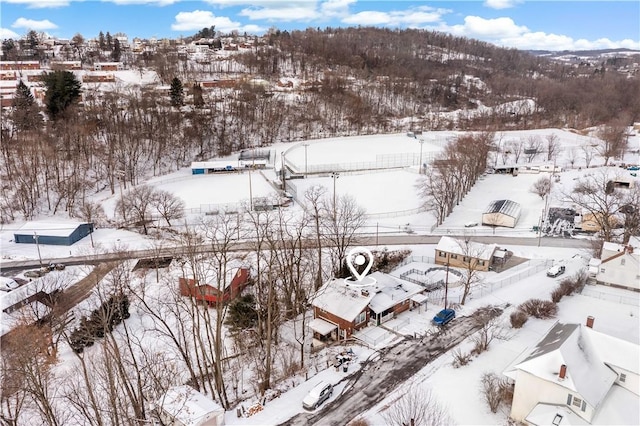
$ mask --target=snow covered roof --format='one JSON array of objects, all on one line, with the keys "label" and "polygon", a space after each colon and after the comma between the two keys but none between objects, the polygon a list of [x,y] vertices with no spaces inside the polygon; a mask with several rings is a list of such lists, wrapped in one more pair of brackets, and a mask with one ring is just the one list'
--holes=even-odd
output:
[{"label": "snow covered roof", "polygon": [[354,321],[357,315],[361,312],[368,306],[376,291],[366,291],[370,288],[353,288],[347,286],[344,279],[340,279],[332,278],[329,282],[319,289],[314,298],[312,304],[314,306],[348,321]]},{"label": "snow covered roof", "polygon": [[[204,423],[206,420],[221,416],[223,421],[225,410],[217,403],[203,394],[187,385],[170,388],[158,402],[163,411],[185,426],[198,426]],[[216,424],[223,424],[219,420]]]},{"label": "snow covered roof", "polygon": [[388,275],[377,272],[372,274],[377,280],[378,288],[369,305],[370,309],[377,313],[381,313],[386,310],[405,300],[409,300],[414,296],[424,291],[424,287],[410,282],[398,279]]},{"label": "snow covered roof", "polygon": [[30,221],[25,223],[22,227],[18,229],[15,233],[21,235],[26,234],[33,235],[35,231],[39,235],[67,237],[79,226],[87,222],[63,221],[50,222],[42,221]]},{"label": "snow covered roof", "polygon": [[[609,336],[603,336],[588,327],[577,324],[567,324],[557,323],[537,345],[525,360],[517,365],[516,369],[525,371],[535,376],[578,393],[593,407],[598,407],[604,399],[617,378],[617,374],[607,366],[606,357],[611,357],[612,362],[628,365],[638,360],[638,346],[627,342],[617,342],[608,349],[608,339],[619,340]],[[567,368],[565,378],[560,378],[558,373],[562,364]],[[623,346],[627,352],[616,354]],[[634,350],[629,349],[633,346],[637,346]]]},{"label": "snow covered roof", "polygon": [[351,286],[343,279],[332,279],[317,292],[312,304],[314,306],[348,321],[353,321],[367,306],[375,312],[379,313],[405,300],[409,300],[413,296],[420,293],[425,289],[421,286],[399,279],[380,272],[375,272],[366,276],[373,284],[361,286]]},{"label": "snow covered roof", "polygon": [[583,425],[589,425],[590,423],[580,417],[566,406],[546,403],[538,403],[529,413],[525,419],[527,424],[545,426],[555,424],[552,422],[556,421],[558,425],[564,426]]},{"label": "snow covered roof", "polygon": [[497,247],[497,244],[486,244],[470,241],[468,242],[456,239],[446,236],[442,236],[437,245],[436,250],[475,258],[483,260],[491,260],[493,254]]},{"label": "snow covered roof", "polygon": [[309,328],[315,331],[324,336],[328,335],[330,333],[337,328],[337,325],[331,323],[321,318],[314,318],[309,324]]},{"label": "snow covered roof", "polygon": [[506,200],[495,200],[491,202],[485,210],[484,214],[499,213],[512,217],[517,218],[519,217],[521,212],[521,208],[520,204],[514,201],[504,199]]}]

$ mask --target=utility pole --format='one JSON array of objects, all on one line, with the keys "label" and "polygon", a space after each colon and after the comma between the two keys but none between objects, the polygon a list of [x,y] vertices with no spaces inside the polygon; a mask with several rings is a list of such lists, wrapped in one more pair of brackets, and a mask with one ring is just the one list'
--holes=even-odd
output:
[{"label": "utility pole", "polygon": [[334,217],[334,221],[336,217],[336,208],[337,210],[336,203],[336,181],[339,177],[340,176],[338,172],[333,172],[332,171],[331,176],[333,180],[333,203]]},{"label": "utility pole", "polygon": [[34,232],[34,238],[37,248],[38,255],[40,267],[42,268],[43,266],[40,249],[39,246],[39,237],[35,231]]},{"label": "utility pole", "polygon": [[253,211],[253,207],[252,190],[251,173],[251,169],[249,169],[249,174],[248,172],[249,180],[249,186],[250,204],[250,211]]},{"label": "utility pole", "polygon": [[309,144],[308,142],[304,142],[303,145],[305,149],[305,168],[304,175],[305,179],[307,178],[308,170],[308,158],[307,151]]},{"label": "utility pole", "polygon": [[420,139],[419,141],[420,145],[419,168],[419,174],[422,174],[423,172],[422,154],[423,150],[423,145],[425,141],[424,139]]}]

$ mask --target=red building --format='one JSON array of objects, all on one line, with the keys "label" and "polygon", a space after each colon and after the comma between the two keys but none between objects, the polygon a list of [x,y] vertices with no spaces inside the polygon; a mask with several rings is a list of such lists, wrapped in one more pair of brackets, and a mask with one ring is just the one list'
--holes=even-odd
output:
[{"label": "red building", "polygon": [[217,285],[205,284],[198,284],[196,280],[179,277],[180,295],[191,297],[199,301],[205,302],[210,306],[214,306],[220,301],[226,303],[236,298],[249,283],[249,270],[246,268],[239,268],[236,272],[232,279],[222,284],[224,285],[224,289],[219,289]]}]

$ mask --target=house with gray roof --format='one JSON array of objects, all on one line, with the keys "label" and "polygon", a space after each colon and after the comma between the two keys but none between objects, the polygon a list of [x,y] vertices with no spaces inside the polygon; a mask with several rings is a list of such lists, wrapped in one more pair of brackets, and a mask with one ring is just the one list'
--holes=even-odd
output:
[{"label": "house with gray roof", "polygon": [[594,317],[588,317],[586,325],[556,323],[551,329],[524,358],[513,363],[504,374],[515,382],[511,413],[511,418],[517,422],[532,425],[539,425],[640,424],[640,347],[633,343],[604,334],[593,329]]},{"label": "house with gray roof", "polygon": [[521,205],[515,201],[503,199],[504,200],[495,200],[490,203],[482,215],[482,225],[507,227],[514,228],[519,220],[521,213]]}]

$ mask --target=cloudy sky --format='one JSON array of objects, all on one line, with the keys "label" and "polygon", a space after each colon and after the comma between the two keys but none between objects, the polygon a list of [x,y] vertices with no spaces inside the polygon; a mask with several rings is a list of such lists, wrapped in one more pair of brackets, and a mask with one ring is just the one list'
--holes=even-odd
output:
[{"label": "cloudy sky", "polygon": [[62,38],[70,38],[78,32],[87,38],[95,37],[99,32],[124,33],[131,37],[175,37],[191,35],[202,28],[214,25],[217,30],[227,33],[233,30],[260,35],[273,26],[282,30],[354,26],[373,26],[393,28],[417,28],[441,31],[486,41],[501,46],[524,49],[571,50],[614,48],[640,49],[640,0],[610,1],[481,0],[473,1],[335,0],[213,0],[193,1],[171,0],[1,0],[0,38],[18,38],[31,29]]}]

